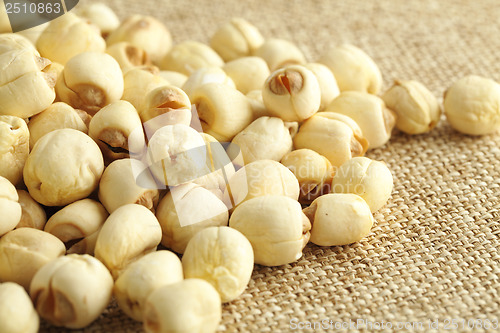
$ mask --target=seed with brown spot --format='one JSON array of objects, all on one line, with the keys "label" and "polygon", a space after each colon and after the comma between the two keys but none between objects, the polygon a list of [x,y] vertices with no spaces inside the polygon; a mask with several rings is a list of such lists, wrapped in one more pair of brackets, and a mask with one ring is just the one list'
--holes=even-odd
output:
[{"label": "seed with brown spot", "polygon": [[291,95],[297,93],[302,89],[303,85],[304,78],[299,72],[293,71],[286,71],[282,74],[277,75],[274,79],[269,81],[269,87],[273,93],[280,95],[289,94]]},{"label": "seed with brown spot", "polygon": [[321,93],[318,81],[314,73],[305,67],[300,65],[295,65],[277,70],[268,77],[263,88],[262,95],[263,102],[270,113],[286,121],[295,122],[300,122],[314,115],[319,109],[321,102]]}]

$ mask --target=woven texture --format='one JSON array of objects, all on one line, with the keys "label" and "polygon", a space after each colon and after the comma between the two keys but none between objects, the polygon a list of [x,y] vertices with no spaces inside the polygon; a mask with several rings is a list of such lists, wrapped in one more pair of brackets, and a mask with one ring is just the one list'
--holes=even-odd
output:
[{"label": "woven texture", "polygon": [[[425,332],[444,331],[445,319],[500,319],[500,134],[480,137],[465,136],[451,129],[443,116],[442,122],[428,135],[410,136],[397,132],[386,146],[367,152],[368,157],[386,162],[394,175],[395,186],[390,202],[374,215],[376,222],[370,235],[357,244],[340,247],[320,247],[310,244],[305,248],[303,257],[294,264],[272,268],[257,266],[246,292],[236,300],[224,305],[220,332],[291,332],[291,320],[317,322],[324,320],[339,322],[362,320],[374,322],[391,322],[396,332],[396,322],[423,322]],[[500,7],[497,1],[442,0],[316,1],[295,0],[213,1],[159,1],[111,0],[106,2],[123,18],[130,13],[150,14],[160,19],[169,27],[176,42],[191,39],[207,42],[218,26],[234,16],[244,17],[257,26],[265,37],[276,37],[291,40],[302,49],[311,62],[330,46],[344,42],[355,44],[374,58],[383,73],[386,90],[394,79],[413,79],[421,81],[442,101],[441,95],[451,83],[468,74],[482,75],[500,81]],[[142,332],[142,325],[126,317],[113,303],[101,317],[82,332]],[[42,324],[42,332],[60,332],[65,330]],[[437,330],[429,329],[429,320],[439,320],[440,326]],[[361,325],[344,331],[374,331]],[[482,331],[460,328],[455,331]]]}]

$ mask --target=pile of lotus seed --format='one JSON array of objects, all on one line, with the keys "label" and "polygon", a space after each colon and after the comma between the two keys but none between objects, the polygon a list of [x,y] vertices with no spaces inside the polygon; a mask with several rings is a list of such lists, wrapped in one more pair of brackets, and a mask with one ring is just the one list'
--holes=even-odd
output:
[{"label": "pile of lotus seed", "polygon": [[[40,317],[55,326],[77,329],[88,326],[100,316],[114,298],[123,313],[142,323],[146,332],[215,332],[221,321],[222,303],[236,300],[247,288],[255,264],[276,267],[298,261],[308,241],[320,246],[340,246],[357,242],[369,234],[374,221],[372,214],[386,204],[393,188],[393,177],[385,163],[362,157],[367,150],[387,145],[394,127],[408,134],[424,134],[439,124],[442,107],[434,95],[419,81],[398,81],[381,95],[382,77],[377,65],[366,53],[351,44],[333,47],[313,62],[308,62],[298,47],[283,39],[265,39],[254,25],[238,17],[224,24],[213,34],[209,45],[190,40],[174,44],[165,25],[151,16],[133,15],[121,22],[108,6],[96,3],[83,5],[45,25],[15,34],[1,21],[0,54],[0,332],[27,333],[38,331]],[[453,129],[472,135],[490,134],[500,129],[500,84],[480,76],[467,76],[453,84],[444,95],[444,111]]]}]

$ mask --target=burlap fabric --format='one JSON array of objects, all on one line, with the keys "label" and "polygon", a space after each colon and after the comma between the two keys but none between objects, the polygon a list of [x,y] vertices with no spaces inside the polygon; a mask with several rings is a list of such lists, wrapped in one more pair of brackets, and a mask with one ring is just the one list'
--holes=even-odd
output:
[{"label": "burlap fabric", "polygon": [[[378,322],[381,331],[462,331],[483,331],[485,319],[500,320],[500,225],[500,134],[481,137],[470,137],[453,131],[443,118],[438,127],[428,135],[410,136],[396,132],[385,147],[367,152],[368,157],[386,162],[393,173],[395,185],[392,197],[386,206],[374,215],[376,222],[370,235],[359,243],[341,247],[319,247],[311,244],[306,247],[303,258],[294,264],[272,268],[257,266],[246,292],[236,300],[224,306],[220,332],[291,332],[299,323],[333,321],[327,330],[317,327],[315,331],[375,331]],[[353,43],[371,55],[381,68],[387,89],[394,79],[416,79],[423,83],[440,98],[451,83],[467,74],[478,74],[500,81],[500,6],[497,0],[485,1],[454,0],[304,1],[295,0],[213,1],[109,0],[109,4],[122,18],[131,13],[150,14],[162,20],[171,31],[176,42],[191,39],[207,42],[218,26],[233,16],[244,17],[256,25],[266,37],[277,37],[291,40],[303,50],[310,61],[315,61],[325,48],[343,42]],[[113,303],[100,318],[83,332],[142,332],[141,325],[128,318]],[[42,332],[59,332],[64,330],[43,324]],[[458,319],[458,329],[449,322],[446,330],[444,325],[451,319]],[[398,329],[399,321],[407,326]],[[345,330],[336,330],[343,323]]]}]

